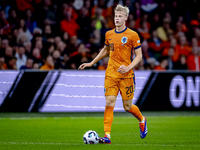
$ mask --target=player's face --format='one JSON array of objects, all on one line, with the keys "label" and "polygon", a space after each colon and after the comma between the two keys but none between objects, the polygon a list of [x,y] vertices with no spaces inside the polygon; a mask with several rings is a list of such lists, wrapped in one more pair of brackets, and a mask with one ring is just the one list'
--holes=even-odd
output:
[{"label": "player's face", "polygon": [[126,16],[125,12],[121,11],[115,11],[115,15],[114,20],[116,28],[117,27],[124,25],[126,20],[127,20],[127,16]]}]

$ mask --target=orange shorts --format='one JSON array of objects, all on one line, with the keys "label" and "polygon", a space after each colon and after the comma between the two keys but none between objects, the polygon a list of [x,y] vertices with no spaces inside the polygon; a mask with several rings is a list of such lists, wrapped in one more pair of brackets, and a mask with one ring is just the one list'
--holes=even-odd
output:
[{"label": "orange shorts", "polygon": [[117,96],[119,91],[121,95],[123,100],[128,100],[133,99],[134,93],[134,86],[135,86],[134,82],[134,78],[121,78],[123,79],[114,78],[106,76],[105,79],[104,88],[105,96],[111,96],[109,95]]}]

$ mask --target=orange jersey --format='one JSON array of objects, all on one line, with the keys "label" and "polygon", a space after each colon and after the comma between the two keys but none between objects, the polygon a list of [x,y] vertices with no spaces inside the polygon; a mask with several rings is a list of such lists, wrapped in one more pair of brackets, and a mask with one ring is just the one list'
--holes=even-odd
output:
[{"label": "orange jersey", "polygon": [[118,68],[122,65],[128,66],[132,61],[134,52],[132,51],[141,47],[140,40],[140,39],[137,33],[134,31],[126,27],[123,31],[119,32],[118,32],[114,29],[107,32],[106,31],[105,44],[107,47],[108,45],[110,49],[110,53],[109,56],[110,56],[108,64],[105,75],[108,76],[116,78],[129,78],[134,77],[134,73],[132,68],[129,72],[122,74],[121,75],[118,71],[117,73]]}]

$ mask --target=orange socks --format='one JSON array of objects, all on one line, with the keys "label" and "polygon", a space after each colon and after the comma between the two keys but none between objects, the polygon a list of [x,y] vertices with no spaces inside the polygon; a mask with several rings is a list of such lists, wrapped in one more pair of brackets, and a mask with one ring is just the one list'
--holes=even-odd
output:
[{"label": "orange socks", "polygon": [[[114,107],[108,106],[105,107],[104,116],[104,130],[105,134],[106,134],[110,135],[112,122],[113,122],[113,115],[114,117],[113,112]],[[127,112],[129,112],[139,120],[140,122],[143,121],[143,117],[139,109],[136,105],[132,105],[131,109]]]},{"label": "orange socks", "polygon": [[136,105],[132,105],[131,109],[127,112],[129,112],[134,116],[141,122],[143,119],[143,117],[139,109]]},{"label": "orange socks", "polygon": [[114,107],[108,106],[105,107],[104,116],[104,131],[106,134],[110,134],[111,130],[111,126],[113,121],[113,115],[114,117],[113,112]]}]

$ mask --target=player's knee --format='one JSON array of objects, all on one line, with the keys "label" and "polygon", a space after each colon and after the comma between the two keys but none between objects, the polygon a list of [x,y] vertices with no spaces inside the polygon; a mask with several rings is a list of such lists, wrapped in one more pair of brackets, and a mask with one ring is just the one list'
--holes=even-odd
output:
[{"label": "player's knee", "polygon": [[110,106],[114,107],[115,104],[114,101],[106,101],[106,106]]},{"label": "player's knee", "polygon": [[131,109],[131,105],[127,104],[124,104],[123,106],[125,111],[129,111]]},{"label": "player's knee", "polygon": [[117,100],[113,97],[107,97],[106,100],[106,106],[110,106],[114,107],[115,105],[115,101]]}]

